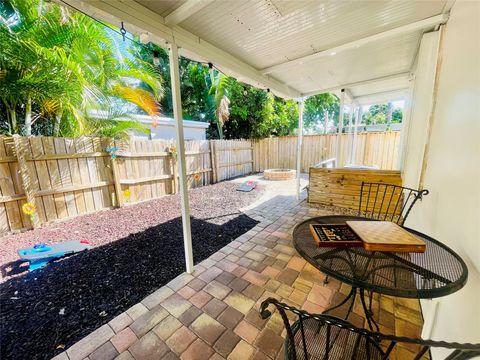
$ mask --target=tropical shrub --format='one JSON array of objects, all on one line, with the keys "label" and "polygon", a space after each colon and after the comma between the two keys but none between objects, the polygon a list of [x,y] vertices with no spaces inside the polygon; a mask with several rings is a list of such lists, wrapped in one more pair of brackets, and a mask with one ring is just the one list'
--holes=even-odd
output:
[{"label": "tropical shrub", "polygon": [[[18,133],[28,135],[33,134],[73,136],[89,134],[101,134],[104,125],[109,133],[114,133],[115,124],[119,124],[119,134],[123,134],[126,126],[133,121],[119,122],[125,117],[119,109],[127,103],[133,104],[152,116],[159,114],[159,101],[163,94],[160,74],[155,67],[133,54],[129,58],[117,50],[108,28],[85,16],[54,4],[36,0],[5,0],[1,2],[0,17],[0,100],[5,108],[2,130],[8,134]],[[105,115],[100,119],[91,117],[92,110],[100,111]],[[135,128],[145,130],[140,124],[134,124]]]}]

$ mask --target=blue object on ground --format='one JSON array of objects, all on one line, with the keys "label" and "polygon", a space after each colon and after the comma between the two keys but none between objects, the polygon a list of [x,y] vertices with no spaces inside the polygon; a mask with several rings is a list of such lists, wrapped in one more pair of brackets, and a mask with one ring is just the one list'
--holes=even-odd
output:
[{"label": "blue object on ground", "polygon": [[49,262],[55,259],[68,255],[90,249],[90,245],[84,240],[74,240],[65,242],[49,244],[37,244],[29,248],[18,249],[18,253],[21,259],[29,261],[29,272],[45,266]]},{"label": "blue object on ground", "polygon": [[252,181],[247,181],[243,183],[235,190],[245,192],[249,192],[256,188],[257,184],[256,182]]}]

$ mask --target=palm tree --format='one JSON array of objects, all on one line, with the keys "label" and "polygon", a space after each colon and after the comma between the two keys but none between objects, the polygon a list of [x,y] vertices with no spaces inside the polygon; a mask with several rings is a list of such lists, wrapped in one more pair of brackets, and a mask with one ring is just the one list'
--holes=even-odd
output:
[{"label": "palm tree", "polygon": [[[32,124],[41,118],[51,122],[54,135],[80,135],[102,133],[102,125],[111,133],[115,128],[114,124],[125,117],[115,108],[122,107],[118,99],[134,104],[151,116],[159,115],[158,103],[163,94],[160,75],[152,65],[144,62],[134,55],[131,60],[126,58],[115,47],[115,43],[104,27],[83,15],[49,3],[40,3],[36,0],[9,0],[3,3],[8,4],[9,11],[0,11],[0,46],[2,50],[0,57],[0,97],[6,108],[10,132],[31,134]],[[101,121],[90,116],[91,110],[103,110],[115,116]],[[138,129],[144,127],[131,121],[125,121],[118,125],[119,133],[124,133],[126,126],[131,125]],[[17,113],[21,106],[25,114],[23,130],[18,126]],[[37,111],[33,116],[33,105]]]}]

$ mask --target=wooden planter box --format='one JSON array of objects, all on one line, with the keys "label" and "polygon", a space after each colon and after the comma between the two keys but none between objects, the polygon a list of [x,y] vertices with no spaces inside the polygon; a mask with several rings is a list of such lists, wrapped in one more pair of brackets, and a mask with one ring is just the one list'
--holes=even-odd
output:
[{"label": "wooden planter box", "polygon": [[331,206],[336,206],[349,209],[358,210],[359,204],[361,187],[362,181],[367,182],[377,182],[398,185],[402,185],[401,172],[396,170],[371,170],[359,169],[337,168],[315,168],[311,167],[309,173],[309,187],[308,202]]}]

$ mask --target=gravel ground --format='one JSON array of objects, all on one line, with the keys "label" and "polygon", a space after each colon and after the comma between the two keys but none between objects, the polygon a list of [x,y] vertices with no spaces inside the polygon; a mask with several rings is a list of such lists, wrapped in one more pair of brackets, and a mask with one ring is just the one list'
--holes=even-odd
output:
[{"label": "gravel ground", "polygon": [[[17,260],[16,249],[42,241],[47,242],[74,239],[87,239],[93,244],[93,249],[50,264],[46,267],[30,273],[24,271],[16,275],[8,274],[0,285],[1,359],[47,359],[71,345],[128,308],[184,271],[184,258],[181,221],[178,196],[167,196],[160,199],[124,208],[81,217],[33,231],[1,238],[1,259],[4,269],[13,267],[11,262]],[[250,193],[242,193],[234,190],[239,184],[224,182],[190,191],[194,261],[199,262],[256,225],[256,221],[241,213],[237,210],[256,200],[263,190],[257,189]]]}]

